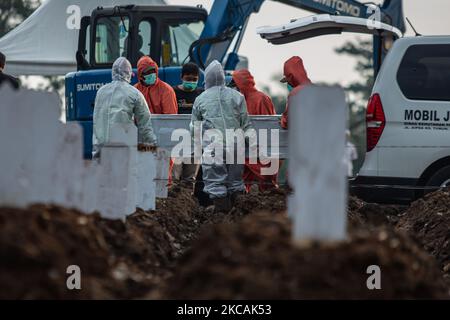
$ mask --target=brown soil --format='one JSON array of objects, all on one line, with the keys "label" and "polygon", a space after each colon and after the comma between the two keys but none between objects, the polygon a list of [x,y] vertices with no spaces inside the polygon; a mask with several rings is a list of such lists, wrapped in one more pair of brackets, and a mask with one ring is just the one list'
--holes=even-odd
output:
[{"label": "brown soil", "polygon": [[[188,190],[182,188],[177,191],[177,200],[169,199],[157,201],[157,211],[153,212],[138,211],[127,218],[126,222],[102,219],[98,214],[86,215],[77,211],[54,206],[40,205],[32,206],[27,209],[0,208],[0,283],[2,288],[0,298],[17,299],[55,298],[59,299],[116,298],[139,298],[156,287],[165,278],[169,275],[171,266],[175,260],[183,251],[184,246],[193,236],[201,223],[194,216],[197,207]],[[69,291],[66,287],[66,268],[70,265],[77,265],[81,268],[82,278],[82,291]]]},{"label": "brown soil", "polygon": [[349,197],[348,211],[348,215],[350,227],[359,227],[363,226],[368,227],[377,227],[386,225],[390,225],[394,226],[400,218],[400,215],[409,207],[400,205],[383,205],[372,203],[367,203],[355,197]]},{"label": "brown soil", "polygon": [[287,210],[286,202],[286,198],[289,194],[289,190],[284,188],[280,188],[269,191],[260,192],[256,191],[246,195],[239,197],[231,214],[240,214],[245,215],[263,210],[268,212],[277,213],[282,212]]},{"label": "brown soil", "polygon": [[435,257],[440,264],[448,279],[450,279],[450,192],[448,191],[439,191],[429,194],[422,199],[417,200],[411,206],[401,217],[397,225],[397,229],[405,231],[412,237],[418,240],[425,250]]},{"label": "brown soil", "polygon": [[[286,215],[261,213],[248,216],[241,221],[234,224],[224,224],[212,226],[193,244],[191,248],[180,260],[174,277],[168,281],[161,297],[176,299],[347,299],[366,298],[370,299],[435,298],[447,298],[447,292],[442,283],[442,279],[433,259],[402,234],[394,232],[392,228],[382,228],[375,231],[353,231],[348,242],[333,245],[303,244],[297,246],[292,243],[289,223]],[[367,279],[366,268],[371,265],[379,265],[382,273],[382,290],[368,290],[366,284]]]},{"label": "brown soil", "polygon": [[[230,214],[214,214],[210,208],[199,207],[192,194],[192,187],[188,185],[174,185],[169,192],[169,199],[157,199],[157,210],[150,212],[139,210],[124,221],[102,219],[98,214],[86,215],[77,211],[49,205],[37,205],[24,209],[0,208],[0,299],[81,299],[163,297],[213,297],[336,298],[442,297],[442,289],[436,282],[435,268],[429,257],[412,244],[408,238],[389,229],[379,229],[380,225],[396,223],[403,208],[369,205],[355,198],[350,198],[349,213],[352,241],[335,246],[304,246],[300,248],[291,244],[288,219],[285,214],[287,189],[240,196]],[[368,291],[365,285],[366,278],[365,269],[370,264],[379,264],[382,268],[382,294]],[[66,287],[66,268],[70,265],[80,265],[82,276],[82,291],[69,291]],[[265,214],[254,214],[261,211],[269,212]]]},{"label": "brown soil", "polygon": [[[110,274],[114,268],[115,264],[109,256],[108,245],[96,224],[99,219],[97,215],[87,216],[75,211],[49,206],[40,205],[31,207],[25,210],[2,208],[0,212],[0,280],[1,286],[0,299],[71,298],[88,298],[94,296],[107,297],[106,288],[108,284],[104,278],[111,278],[110,287],[119,289],[119,285]],[[74,264],[81,267],[83,280],[82,290],[75,292],[68,291],[66,287],[66,267]]]}]

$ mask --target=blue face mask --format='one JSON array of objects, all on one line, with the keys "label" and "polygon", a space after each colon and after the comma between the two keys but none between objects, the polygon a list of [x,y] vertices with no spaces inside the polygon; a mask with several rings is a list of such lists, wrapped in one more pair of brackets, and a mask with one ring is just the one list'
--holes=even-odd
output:
[{"label": "blue face mask", "polygon": [[290,92],[294,89],[293,88],[288,82],[287,87],[288,91]]},{"label": "blue face mask", "polygon": [[184,89],[188,91],[194,91],[197,87],[197,82],[183,81],[183,85],[182,83]]},{"label": "blue face mask", "polygon": [[147,85],[151,85],[155,84],[157,77],[156,73],[151,73],[151,74],[144,76],[144,83]]}]

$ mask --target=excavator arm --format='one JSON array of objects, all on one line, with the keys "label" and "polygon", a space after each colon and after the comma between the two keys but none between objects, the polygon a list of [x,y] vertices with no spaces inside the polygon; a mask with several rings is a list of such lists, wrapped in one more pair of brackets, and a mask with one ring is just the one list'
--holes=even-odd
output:
[{"label": "excavator arm", "polygon": [[345,15],[364,18],[366,17],[367,5],[353,0],[337,1],[339,0],[272,0],[279,2],[299,8],[310,11],[315,13],[324,14],[336,14]]},{"label": "excavator arm", "polygon": [[240,41],[242,40],[248,20],[251,14],[258,12],[261,6],[265,0],[219,0],[214,2],[202,33],[199,39],[192,44],[190,50],[191,59],[193,60],[203,68],[213,60],[215,59],[223,62],[228,51],[232,43],[236,37],[237,46],[235,45],[233,52],[235,55],[239,47]]}]

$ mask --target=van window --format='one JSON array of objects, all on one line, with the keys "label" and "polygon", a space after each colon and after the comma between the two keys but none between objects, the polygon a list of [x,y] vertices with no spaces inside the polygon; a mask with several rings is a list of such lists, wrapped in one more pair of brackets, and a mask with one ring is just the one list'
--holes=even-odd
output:
[{"label": "van window", "polygon": [[450,101],[450,45],[414,45],[407,49],[406,53],[400,65],[397,75],[397,80],[402,92],[408,99],[419,100]]}]

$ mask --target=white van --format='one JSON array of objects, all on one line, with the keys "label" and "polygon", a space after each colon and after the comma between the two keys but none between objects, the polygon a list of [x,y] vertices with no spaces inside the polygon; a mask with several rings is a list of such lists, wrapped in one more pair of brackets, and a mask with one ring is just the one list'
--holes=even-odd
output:
[{"label": "white van", "polygon": [[[363,166],[356,179],[351,182],[351,191],[366,201],[385,202],[407,202],[438,188],[450,185],[450,36],[428,37],[419,36],[397,39],[386,56],[376,80],[366,113],[367,135],[367,153]],[[344,32],[371,33],[387,37],[401,37],[400,31],[386,24],[380,24],[373,28],[373,21],[358,18],[323,15],[318,15],[296,20],[278,27],[261,27],[257,31],[263,38],[274,44],[282,44],[326,34],[334,34]]]},{"label": "white van", "polygon": [[386,57],[376,80],[366,113],[367,133],[367,152],[363,166],[352,185],[355,193],[365,200],[385,202],[395,202],[412,200],[439,187],[450,186],[450,36],[442,36],[424,37],[420,36],[398,39]]}]

